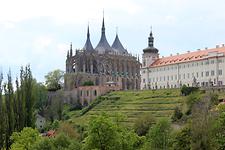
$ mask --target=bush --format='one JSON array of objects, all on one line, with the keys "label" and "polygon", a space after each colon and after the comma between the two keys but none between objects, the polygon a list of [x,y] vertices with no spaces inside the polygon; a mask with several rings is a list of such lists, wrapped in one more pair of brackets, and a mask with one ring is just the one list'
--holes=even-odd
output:
[{"label": "bush", "polygon": [[199,88],[197,87],[188,87],[185,85],[183,85],[181,89],[181,94],[185,96],[189,95],[190,94],[199,90]]},{"label": "bush", "polygon": [[142,136],[146,135],[148,131],[155,122],[156,121],[154,117],[150,114],[146,114],[142,116],[135,121],[134,125],[134,129],[136,133],[140,136]]},{"label": "bush", "polygon": [[180,120],[182,118],[183,114],[179,107],[176,107],[174,111],[173,116],[171,118],[173,122]]},{"label": "bush", "polygon": [[87,81],[82,84],[84,86],[93,86],[94,84],[94,82],[92,81]]}]

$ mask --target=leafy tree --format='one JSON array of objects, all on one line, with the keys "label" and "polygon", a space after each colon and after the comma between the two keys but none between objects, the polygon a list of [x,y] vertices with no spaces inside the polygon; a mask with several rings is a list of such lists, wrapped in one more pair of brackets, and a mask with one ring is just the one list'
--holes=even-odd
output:
[{"label": "leafy tree", "polygon": [[79,139],[80,137],[79,133],[78,133],[74,127],[70,124],[66,122],[62,122],[59,127],[57,131],[57,133],[62,133],[68,136],[69,138],[74,139]]},{"label": "leafy tree", "polygon": [[173,147],[174,150],[190,150],[191,148],[191,131],[189,126],[187,126],[177,132],[174,136]]},{"label": "leafy tree", "polygon": [[169,149],[170,132],[171,129],[169,121],[165,119],[162,119],[154,125],[149,131],[148,135],[147,136],[147,141],[148,141],[145,146],[145,148],[146,150],[150,148],[153,149],[161,150],[165,150]]},{"label": "leafy tree", "polygon": [[135,121],[134,125],[134,129],[136,133],[140,136],[142,136],[146,135],[151,127],[156,121],[154,117],[150,114],[146,114],[142,116]]},{"label": "leafy tree", "polygon": [[214,128],[214,136],[217,147],[215,147],[219,150],[224,150],[225,146],[225,133],[224,135],[225,131],[225,112],[221,112],[219,115],[218,119],[215,121]]},{"label": "leafy tree", "polygon": [[11,150],[27,150],[31,149],[32,145],[41,140],[41,138],[38,131],[35,129],[33,129],[29,127],[25,127],[21,132],[14,132],[11,137],[11,139],[13,142],[13,144],[11,146]]},{"label": "leafy tree", "polygon": [[37,142],[33,145],[32,144],[32,148],[29,150],[56,150],[56,148],[55,148],[53,143],[51,139],[47,138],[42,138],[41,140]]},{"label": "leafy tree", "polygon": [[56,70],[55,70],[51,72],[48,73],[45,77],[46,81],[47,89],[51,91],[55,91],[61,89],[62,87],[62,82],[61,80],[64,74],[64,72],[58,69]]},{"label": "leafy tree", "polygon": [[119,143],[119,137],[115,124],[113,124],[112,120],[110,120],[106,115],[102,115],[98,117],[93,119],[89,122],[88,136],[85,140],[85,148],[87,149],[91,149],[108,150],[114,150],[118,149]]}]

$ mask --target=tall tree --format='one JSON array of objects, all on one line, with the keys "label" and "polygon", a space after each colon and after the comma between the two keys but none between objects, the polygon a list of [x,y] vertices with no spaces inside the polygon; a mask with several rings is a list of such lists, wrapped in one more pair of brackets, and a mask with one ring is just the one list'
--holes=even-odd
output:
[{"label": "tall tree", "polygon": [[8,76],[8,80],[6,84],[4,86],[5,99],[6,111],[6,129],[5,138],[6,150],[8,150],[10,147],[11,142],[10,141],[10,137],[14,130],[14,120],[13,103],[13,87],[12,82],[11,73],[9,70]]},{"label": "tall tree", "polygon": [[4,141],[5,127],[5,118],[4,107],[3,103],[2,90],[2,84],[3,76],[1,72],[0,77],[0,117],[1,115],[0,120],[0,149],[2,149],[4,145]]}]

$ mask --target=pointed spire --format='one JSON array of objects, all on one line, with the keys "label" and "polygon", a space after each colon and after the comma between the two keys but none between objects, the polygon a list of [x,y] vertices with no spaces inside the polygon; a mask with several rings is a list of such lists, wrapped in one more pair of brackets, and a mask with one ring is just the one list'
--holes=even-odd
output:
[{"label": "pointed spire", "polygon": [[88,23],[87,33],[87,37],[86,42],[83,48],[85,50],[89,51],[93,51],[94,50],[92,44],[90,40],[89,26],[89,25]]},{"label": "pointed spire", "polygon": [[[116,31],[116,36],[114,41],[111,47],[112,47],[114,51],[118,52],[120,54],[127,54],[128,53],[126,49],[124,48],[119,39],[118,34]],[[118,31],[118,28],[117,29]]]},{"label": "pointed spire", "polygon": [[67,52],[67,60],[69,57],[69,49]]},{"label": "pointed spire", "polygon": [[72,43],[71,41],[70,48],[70,57],[74,56],[73,55],[72,48]]},{"label": "pointed spire", "polygon": [[102,34],[105,34],[105,29],[104,16],[104,8],[103,10],[103,16],[102,29]]},{"label": "pointed spire", "polygon": [[148,42],[148,47],[154,47],[154,39],[152,31],[152,27],[151,25],[150,37],[149,35]]},{"label": "pointed spire", "polygon": [[95,50],[99,52],[99,53],[112,52],[112,49],[109,44],[106,38],[105,34],[105,30],[104,15],[104,10],[103,13],[103,19],[101,33],[102,31],[100,41],[99,42],[95,49]]}]

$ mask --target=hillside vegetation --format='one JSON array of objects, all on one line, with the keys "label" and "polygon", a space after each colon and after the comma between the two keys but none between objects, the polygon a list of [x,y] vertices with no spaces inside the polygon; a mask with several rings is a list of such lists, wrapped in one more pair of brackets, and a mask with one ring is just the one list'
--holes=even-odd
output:
[{"label": "hillside vegetation", "polygon": [[108,114],[113,118],[116,114],[121,114],[125,116],[124,122],[129,126],[133,124],[135,120],[139,118],[141,116],[147,113],[151,114],[157,118],[166,118],[171,117],[172,113],[173,115],[173,110],[178,106],[182,105],[185,99],[185,97],[181,96],[180,91],[179,89],[169,89],[165,90],[158,90],[152,91],[154,90],[138,91],[121,91],[113,92],[101,97],[101,102],[88,111],[82,115],[80,115],[82,111],[80,112],[75,112],[75,114],[71,112],[72,122],[82,124],[86,124],[92,115],[93,116],[99,115],[104,112]]}]

